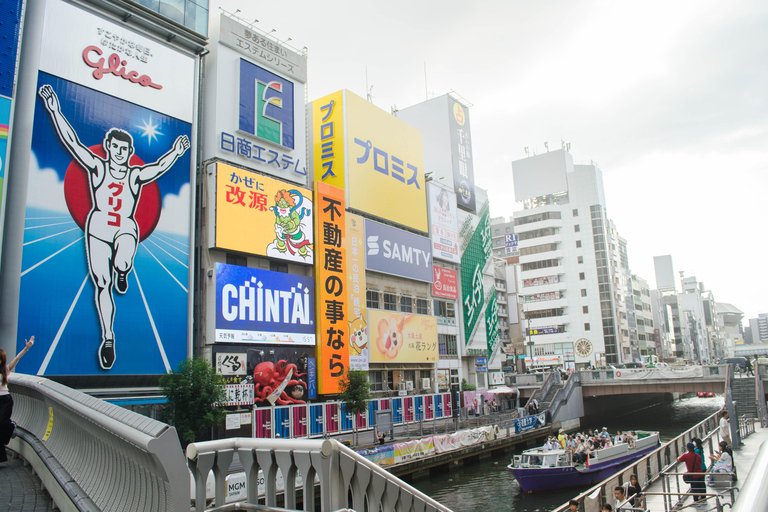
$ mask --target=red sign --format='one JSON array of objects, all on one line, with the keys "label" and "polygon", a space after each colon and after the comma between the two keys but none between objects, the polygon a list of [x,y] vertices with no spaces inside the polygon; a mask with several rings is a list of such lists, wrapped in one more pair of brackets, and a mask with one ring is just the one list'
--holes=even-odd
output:
[{"label": "red sign", "polygon": [[441,267],[435,265],[433,268],[433,281],[432,292],[433,296],[454,299],[458,299],[457,271]]},{"label": "red sign", "polygon": [[[101,49],[92,45],[85,48],[82,53],[82,57],[85,64],[95,69],[92,74],[95,79],[100,80],[106,74],[111,74],[142,86],[154,88],[159,90],[163,88],[161,85],[154,83],[148,75],[141,75],[136,71],[127,71],[126,67],[129,63],[125,60],[121,60],[120,56],[116,53],[112,53],[107,59],[101,57],[103,53]],[[94,53],[99,60],[92,60],[90,54]]]}]

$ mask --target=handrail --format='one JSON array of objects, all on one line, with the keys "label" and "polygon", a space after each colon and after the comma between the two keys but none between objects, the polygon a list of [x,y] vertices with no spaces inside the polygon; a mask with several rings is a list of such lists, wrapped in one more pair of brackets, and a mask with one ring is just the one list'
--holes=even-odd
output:
[{"label": "handrail", "polygon": [[[349,507],[355,510],[364,510],[366,505],[388,511],[452,512],[448,508],[394,476],[384,469],[334,440],[306,440],[232,438],[220,440],[192,443],[187,447],[188,464],[195,481],[195,511],[205,511],[207,475],[212,471],[215,479],[215,507],[224,507],[226,495],[226,476],[236,451],[245,471],[247,502],[248,506],[258,504],[259,472],[263,475],[266,505],[273,508],[277,503],[277,476],[279,470],[283,480],[285,508],[296,509],[298,490],[302,492],[305,510],[314,510],[316,484],[319,488],[320,512],[330,512]],[[296,488],[299,474],[302,480],[301,488]]]},{"label": "handrail", "polygon": [[[654,451],[635,462],[617,474],[613,475],[578,495],[575,499],[580,502],[580,511],[585,512],[584,503],[585,499],[595,494],[598,498],[612,496],[612,488],[623,483],[625,476],[635,473],[644,488],[662,478],[662,472],[676,465],[677,458],[687,451],[686,445],[693,437],[698,437],[704,440],[709,447],[710,453],[713,453],[713,440],[717,425],[719,412],[706,418],[674,439],[664,444]],[[566,512],[570,510],[567,503],[556,508],[551,512]]]},{"label": "handrail", "polygon": [[526,408],[532,401],[535,397],[540,403],[543,397],[547,394],[550,389],[554,384],[554,380],[556,379],[556,372],[549,372],[546,379],[542,384],[542,386],[535,390],[529,398],[525,405]]},{"label": "handrail", "polygon": [[66,496],[80,510],[127,511],[131,510],[188,512],[189,508],[189,481],[180,444],[175,429],[163,423],[127,410],[41,377],[13,373],[9,379],[9,387],[15,402],[13,417],[23,434],[9,445],[28,460],[39,474],[46,473],[49,482],[59,486],[59,496]]},{"label": "handrail", "polygon": [[751,469],[746,479],[742,485],[739,497],[730,512],[764,512],[768,511],[768,442],[763,442],[760,447]]},{"label": "handrail", "polygon": [[563,403],[565,403],[570,396],[576,384],[580,382],[580,377],[577,372],[572,372],[566,382],[565,386],[557,391],[553,397],[549,407],[552,419],[552,421],[555,421],[558,412]]},{"label": "handrail", "polygon": [[761,427],[766,428],[768,425],[768,408],[766,404],[764,386],[760,372],[759,364],[755,362],[755,396],[757,407],[757,412]]}]

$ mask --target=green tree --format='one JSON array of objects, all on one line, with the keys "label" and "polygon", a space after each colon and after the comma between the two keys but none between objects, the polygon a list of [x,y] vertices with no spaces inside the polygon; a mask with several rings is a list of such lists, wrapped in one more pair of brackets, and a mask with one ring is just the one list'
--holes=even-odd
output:
[{"label": "green tree", "polygon": [[340,382],[340,398],[345,404],[345,410],[353,415],[353,428],[355,440],[355,444],[357,444],[357,424],[356,417],[357,413],[364,412],[367,408],[367,401],[371,398],[368,379],[367,372],[359,370],[348,370],[343,376]]},{"label": "green tree", "polygon": [[461,390],[466,391],[472,391],[476,390],[476,386],[467,382],[466,379],[462,378],[461,385]]},{"label": "green tree", "polygon": [[225,384],[222,376],[216,373],[211,364],[205,358],[195,358],[182,361],[174,372],[161,376],[159,384],[168,400],[164,413],[166,420],[175,427],[183,446],[194,441],[200,433],[220,423],[226,417],[226,412],[223,406],[226,402]]}]

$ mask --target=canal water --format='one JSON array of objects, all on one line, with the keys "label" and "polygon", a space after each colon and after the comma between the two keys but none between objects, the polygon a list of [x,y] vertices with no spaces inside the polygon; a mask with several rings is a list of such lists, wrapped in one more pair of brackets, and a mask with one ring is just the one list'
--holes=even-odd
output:
[{"label": "canal water", "polygon": [[[566,502],[586,489],[572,489],[525,495],[506,467],[512,454],[496,459],[483,459],[477,463],[464,465],[450,471],[415,480],[412,485],[456,512],[546,512]],[[659,430],[662,443],[671,440],[721,408],[724,400],[721,396],[712,398],[686,398],[662,404],[647,406],[634,411],[613,416],[609,414],[597,424],[582,425],[582,430],[607,428],[614,436],[618,430]]]}]

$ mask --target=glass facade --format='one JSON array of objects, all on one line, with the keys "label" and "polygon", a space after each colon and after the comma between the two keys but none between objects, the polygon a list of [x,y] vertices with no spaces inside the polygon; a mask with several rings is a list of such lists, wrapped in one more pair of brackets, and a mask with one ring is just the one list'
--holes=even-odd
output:
[{"label": "glass facade", "polygon": [[208,31],[208,20],[209,0],[134,0],[135,2],[168,18],[173,21],[183,25],[195,32],[207,37]]}]

